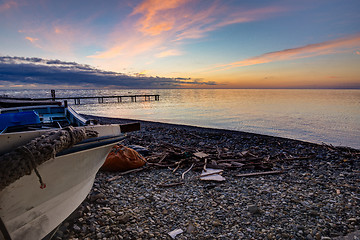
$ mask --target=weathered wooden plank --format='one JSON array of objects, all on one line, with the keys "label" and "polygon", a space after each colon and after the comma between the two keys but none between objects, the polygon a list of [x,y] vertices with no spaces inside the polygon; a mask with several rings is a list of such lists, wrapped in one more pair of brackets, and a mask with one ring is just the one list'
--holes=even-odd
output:
[{"label": "weathered wooden plank", "polygon": [[255,176],[266,175],[281,174],[285,172],[286,171],[268,171],[264,172],[258,172],[243,174],[239,174],[235,176],[239,177],[250,177]]}]

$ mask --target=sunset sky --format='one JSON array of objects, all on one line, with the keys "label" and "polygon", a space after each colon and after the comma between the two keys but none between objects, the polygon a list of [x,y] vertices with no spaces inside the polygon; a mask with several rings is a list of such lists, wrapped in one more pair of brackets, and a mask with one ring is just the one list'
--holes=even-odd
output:
[{"label": "sunset sky", "polygon": [[78,87],[99,88],[108,87],[165,88],[169,87],[194,88],[360,88],[360,0],[303,0],[299,1],[279,0],[270,1],[246,0],[142,0],[64,0],[60,1],[44,0],[0,0],[0,88],[17,87]]}]

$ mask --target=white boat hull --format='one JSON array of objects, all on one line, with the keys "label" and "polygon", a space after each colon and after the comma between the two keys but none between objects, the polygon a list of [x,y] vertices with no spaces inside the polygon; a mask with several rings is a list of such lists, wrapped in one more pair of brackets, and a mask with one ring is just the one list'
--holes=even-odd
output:
[{"label": "white boat hull", "polygon": [[[0,216],[12,240],[13,239],[41,239],[54,229],[76,209],[86,197],[92,187],[96,173],[102,165],[111,148],[116,143],[110,143],[96,147],[87,149],[85,144],[80,144],[80,147],[85,146],[83,150],[78,150],[72,153],[61,155],[49,160],[37,167],[37,169],[47,187],[41,190],[39,180],[34,171],[30,175],[26,175],[17,180],[5,188],[0,193]],[[99,127],[95,126],[90,128],[95,128],[102,136],[107,135],[120,136],[119,125],[115,126]]]}]

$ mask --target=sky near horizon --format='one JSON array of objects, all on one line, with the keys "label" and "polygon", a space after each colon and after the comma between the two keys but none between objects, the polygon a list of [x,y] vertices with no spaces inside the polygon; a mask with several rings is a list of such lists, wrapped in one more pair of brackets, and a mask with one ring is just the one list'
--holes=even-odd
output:
[{"label": "sky near horizon", "polygon": [[230,0],[97,0],[57,1],[35,0],[0,0],[0,88],[31,86],[35,88],[56,86],[61,87],[110,87],[165,88],[169,87],[194,88],[360,88],[360,0],[309,0],[297,1],[279,0],[267,1],[249,0],[244,1]]}]

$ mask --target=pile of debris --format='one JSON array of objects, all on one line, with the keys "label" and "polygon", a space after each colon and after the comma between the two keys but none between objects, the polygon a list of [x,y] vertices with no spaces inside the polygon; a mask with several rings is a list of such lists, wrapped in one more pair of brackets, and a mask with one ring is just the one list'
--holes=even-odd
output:
[{"label": "pile of debris", "polygon": [[[275,163],[281,161],[286,161],[308,159],[315,157],[311,155],[303,157],[289,157],[285,153],[283,157],[279,155],[274,157],[269,155],[261,156],[254,153],[249,150],[240,152],[232,152],[225,148],[220,148],[216,146],[212,148],[206,147],[202,147],[202,151],[198,151],[198,148],[193,148],[178,146],[165,142],[161,142],[155,152],[149,153],[149,150],[143,147],[135,145],[128,147],[131,147],[146,157],[147,163],[144,167],[119,173],[119,176],[109,179],[109,181],[113,181],[126,174],[141,171],[152,167],[163,168],[168,168],[174,173],[180,169],[186,170],[181,174],[183,180],[185,178],[185,174],[192,170],[197,171],[201,171],[201,174],[197,177],[201,180],[220,181],[226,180],[221,175],[224,170],[242,170],[235,176],[242,177],[276,174],[280,174],[286,172],[286,169],[279,169]],[[185,182],[179,182],[167,184],[164,183],[157,186],[161,187],[166,187],[179,185]]]},{"label": "pile of debris", "polygon": [[[135,169],[120,173],[115,177],[109,179],[110,182],[126,174],[140,171],[151,168],[166,168],[170,170],[174,173],[182,169],[181,182],[175,182],[169,183],[167,182],[156,185],[159,187],[169,187],[184,184],[185,174],[191,170],[196,171],[201,171],[201,175],[197,175],[199,180],[222,181],[226,179],[220,175],[226,170],[235,170],[232,175],[236,177],[248,177],[265,175],[280,174],[287,172],[289,168],[306,167],[302,165],[303,160],[316,160],[318,157],[315,152],[310,152],[299,154],[291,154],[284,150],[271,155],[265,151],[256,151],[256,149],[252,149],[241,151],[233,151],[225,147],[220,147],[216,145],[209,146],[200,144],[200,146],[182,146],[169,143],[170,142],[158,141],[150,152],[146,147],[135,145],[129,146],[137,151],[141,154],[146,157],[147,164],[141,168]],[[349,156],[349,159],[359,154],[359,150],[343,147],[335,147],[323,144],[323,148],[329,153],[333,152],[336,156]],[[135,140],[132,137],[131,141]]]}]

